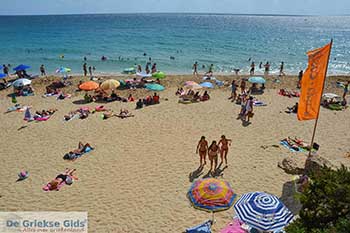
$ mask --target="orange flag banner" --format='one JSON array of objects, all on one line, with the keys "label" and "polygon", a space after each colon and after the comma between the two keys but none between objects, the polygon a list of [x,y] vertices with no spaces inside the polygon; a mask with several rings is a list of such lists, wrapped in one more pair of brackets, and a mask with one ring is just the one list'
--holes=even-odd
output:
[{"label": "orange flag banner", "polygon": [[305,120],[316,119],[319,113],[320,105],[324,84],[327,70],[329,57],[331,50],[332,42],[325,46],[311,51],[307,52],[308,58],[308,67],[304,73],[301,82],[301,93],[298,108],[298,112],[297,116],[299,121]]}]

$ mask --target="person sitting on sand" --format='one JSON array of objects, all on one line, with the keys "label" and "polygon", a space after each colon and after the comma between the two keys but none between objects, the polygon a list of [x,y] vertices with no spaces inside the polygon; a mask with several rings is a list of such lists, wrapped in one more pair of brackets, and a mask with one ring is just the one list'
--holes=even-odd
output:
[{"label": "person sitting on sand", "polygon": [[295,105],[291,107],[287,107],[288,110],[284,112],[289,113],[295,113],[295,115],[298,111],[298,103],[299,102],[295,103]]},{"label": "person sitting on sand", "polygon": [[154,92],[153,99],[153,104],[159,104],[159,97],[156,92],[155,94]]},{"label": "person sitting on sand", "polygon": [[60,185],[65,182],[69,185],[72,184],[72,177],[74,177],[73,174],[76,170],[77,169],[66,169],[66,171],[65,172],[58,175],[55,179],[51,181],[48,185],[49,190],[56,190],[58,191]]},{"label": "person sitting on sand", "polygon": [[128,98],[128,102],[132,102],[135,101],[134,97],[131,95],[133,94],[129,94]]},{"label": "person sitting on sand", "polygon": [[[217,169],[218,157],[218,153],[220,153],[220,148],[217,144],[216,141],[213,141],[211,145],[209,146],[208,151],[208,155],[210,162],[210,172],[212,171],[215,171]],[[214,165],[214,170],[213,169],[213,163]]]},{"label": "person sitting on sand", "polygon": [[202,96],[201,96],[200,100],[202,101],[206,101],[210,99],[210,97],[207,91],[206,90]]},{"label": "person sitting on sand", "polygon": [[118,99],[118,95],[116,94],[114,90],[112,90],[111,97],[110,95],[111,100],[117,100]]},{"label": "person sitting on sand", "polygon": [[220,151],[221,163],[223,163],[223,159],[225,159],[225,166],[227,166],[227,156],[229,147],[227,146],[231,146],[231,144],[232,140],[230,139],[226,139],[225,135],[222,135],[220,140],[218,144],[219,148],[220,146]]},{"label": "person sitting on sand", "polygon": [[144,105],[146,105],[147,106],[152,104],[153,98],[150,96],[146,96],[146,98],[144,100]]},{"label": "person sitting on sand", "polygon": [[136,104],[136,109],[140,109],[143,108],[144,103],[143,103],[142,99],[139,99],[137,103]]},{"label": "person sitting on sand", "polygon": [[87,93],[84,95],[84,101],[87,103],[89,103],[93,102],[93,97]]},{"label": "person sitting on sand", "polygon": [[191,89],[190,88],[186,95],[189,96],[191,96],[195,94],[193,90]]},{"label": "person sitting on sand", "polygon": [[182,87],[180,88],[178,88],[176,94],[174,95],[180,95],[180,96],[184,94],[184,91]]},{"label": "person sitting on sand", "polygon": [[[206,156],[208,149],[208,143],[205,139],[205,135],[204,137],[203,135],[198,143],[196,150],[196,154],[200,153],[199,154],[200,158],[200,166],[202,166],[206,165]],[[202,162],[203,160],[203,164]]]}]

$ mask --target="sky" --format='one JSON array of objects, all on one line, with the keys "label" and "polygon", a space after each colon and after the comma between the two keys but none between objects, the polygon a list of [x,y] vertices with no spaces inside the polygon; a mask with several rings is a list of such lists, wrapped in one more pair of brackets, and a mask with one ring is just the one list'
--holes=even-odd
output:
[{"label": "sky", "polygon": [[276,14],[299,15],[339,15],[350,14],[350,0],[0,0],[1,5],[0,10],[0,15],[32,15],[63,14],[109,13],[149,13],[158,12],[165,13],[170,12],[193,13],[222,13],[245,14]]}]

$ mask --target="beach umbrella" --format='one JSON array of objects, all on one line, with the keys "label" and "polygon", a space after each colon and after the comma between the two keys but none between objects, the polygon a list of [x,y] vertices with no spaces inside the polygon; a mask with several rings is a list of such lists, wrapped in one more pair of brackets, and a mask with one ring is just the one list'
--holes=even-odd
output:
[{"label": "beach umbrella", "polygon": [[22,87],[28,85],[32,84],[31,83],[31,80],[23,78],[19,79],[18,79],[11,84],[15,87]]},{"label": "beach umbrella", "polygon": [[57,73],[66,73],[71,72],[71,69],[66,67],[61,67],[57,69],[56,72]]},{"label": "beach umbrella", "polygon": [[194,182],[188,192],[188,197],[194,207],[198,209],[210,212],[216,212],[225,210],[231,207],[236,196],[229,184],[229,183],[218,179],[212,178],[208,178],[204,179],[201,179]]},{"label": "beach umbrella", "polygon": [[143,72],[137,72],[136,75],[144,78],[152,77],[152,74],[148,74]]},{"label": "beach umbrella", "polygon": [[120,82],[116,80],[112,79],[110,79],[105,81],[100,85],[101,90],[102,89],[105,90],[110,90],[118,88],[120,86]]},{"label": "beach umbrella", "polygon": [[124,69],[122,73],[127,74],[135,74],[136,73],[136,69],[133,67],[128,68]]},{"label": "beach umbrella", "polygon": [[21,71],[31,68],[31,67],[27,65],[22,64],[20,65],[16,66],[18,67],[13,68],[14,71]]},{"label": "beach umbrella", "polygon": [[248,80],[248,82],[252,83],[263,84],[267,81],[262,77],[250,77]]},{"label": "beach umbrella", "polygon": [[214,85],[212,83],[208,82],[204,82],[199,85],[205,88],[214,88]]},{"label": "beach umbrella", "polygon": [[163,72],[159,71],[152,74],[152,76],[153,78],[164,79],[166,76],[167,75]]},{"label": "beach umbrella", "polygon": [[0,79],[4,78],[8,75],[2,73],[0,73]]},{"label": "beach umbrella", "polygon": [[93,81],[89,81],[82,83],[79,87],[79,89],[86,91],[90,91],[95,90],[99,87],[99,84]]},{"label": "beach umbrella", "polygon": [[185,86],[200,85],[199,84],[193,81],[186,81],[185,84]]},{"label": "beach umbrella", "polygon": [[165,89],[164,86],[157,84],[145,84],[145,88],[148,90],[155,91],[163,91]]},{"label": "beach umbrella", "polygon": [[259,230],[266,231],[276,231],[281,229],[285,227],[294,217],[292,213],[276,196],[262,192],[252,192],[245,194],[238,200],[234,206],[234,208],[239,219],[249,225]]}]

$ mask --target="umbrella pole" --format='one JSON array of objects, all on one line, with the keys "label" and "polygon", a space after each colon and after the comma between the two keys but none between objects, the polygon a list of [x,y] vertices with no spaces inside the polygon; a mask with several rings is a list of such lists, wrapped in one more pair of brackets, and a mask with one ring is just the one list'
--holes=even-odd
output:
[{"label": "umbrella pole", "polygon": [[213,225],[214,223],[214,211],[212,211],[212,221],[211,219]]}]

